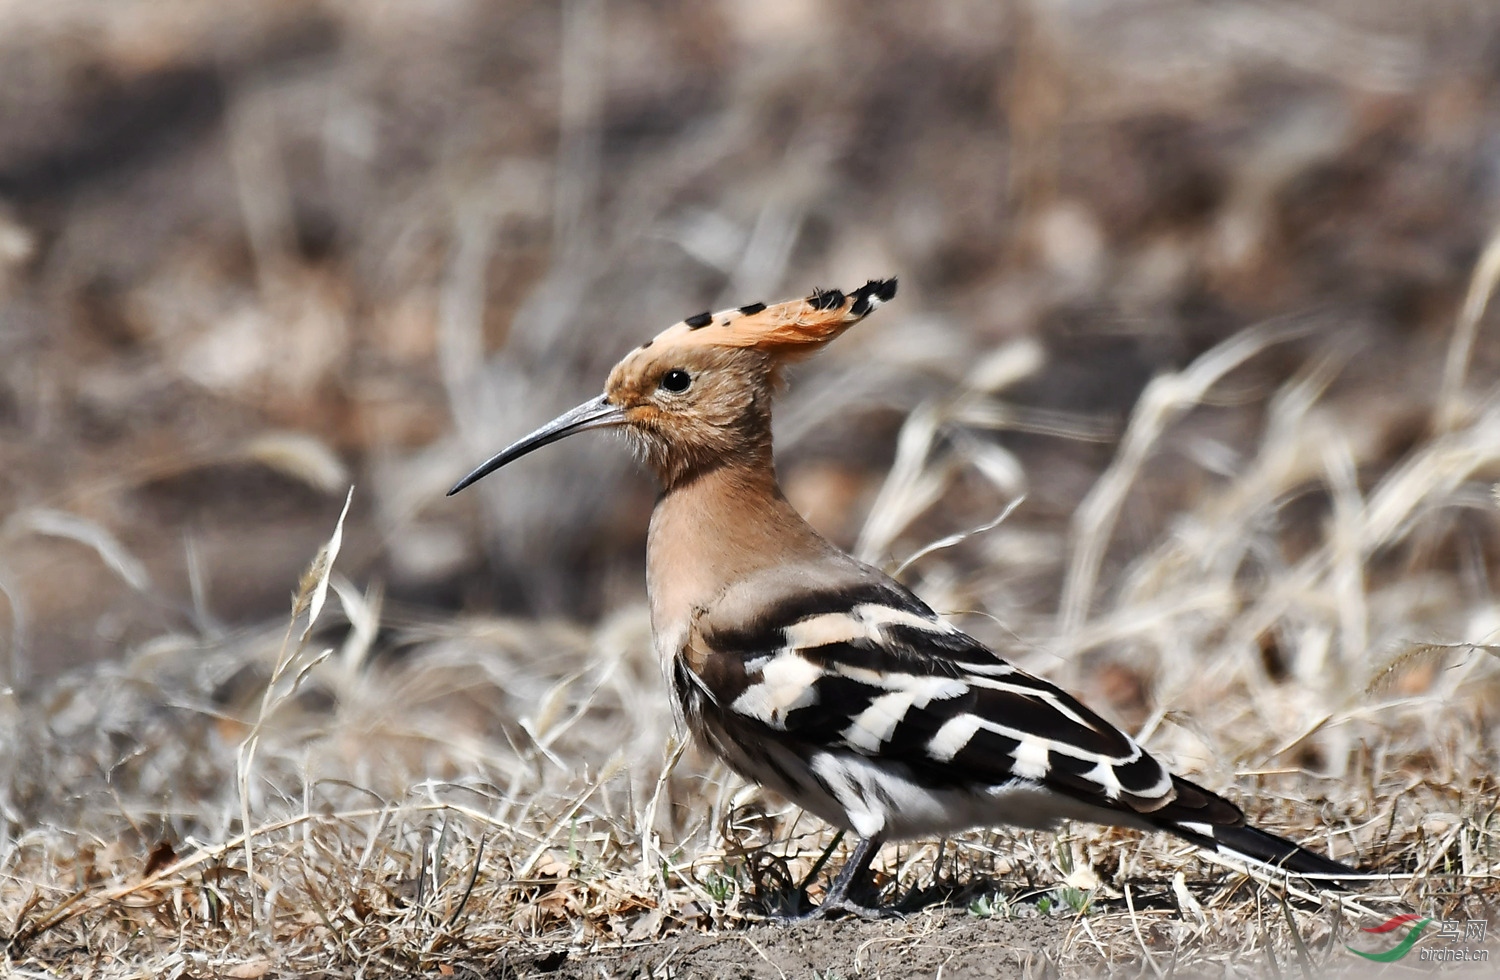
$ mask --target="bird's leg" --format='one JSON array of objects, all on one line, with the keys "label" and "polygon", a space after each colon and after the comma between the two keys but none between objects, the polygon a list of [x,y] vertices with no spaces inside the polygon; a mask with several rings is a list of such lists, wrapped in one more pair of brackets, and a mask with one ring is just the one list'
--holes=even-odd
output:
[{"label": "bird's leg", "polygon": [[864,876],[880,847],[880,841],[876,838],[861,837],[854,851],[834,880],[820,908],[832,911],[844,907],[848,902],[848,891],[853,884]]},{"label": "bird's leg", "polygon": [[822,903],[810,911],[794,918],[798,920],[813,920],[827,918],[837,913],[844,912],[865,919],[877,918],[884,914],[881,910],[860,905],[847,898],[850,888],[865,875],[882,842],[878,837],[867,837],[860,839],[854,851],[834,880]]}]

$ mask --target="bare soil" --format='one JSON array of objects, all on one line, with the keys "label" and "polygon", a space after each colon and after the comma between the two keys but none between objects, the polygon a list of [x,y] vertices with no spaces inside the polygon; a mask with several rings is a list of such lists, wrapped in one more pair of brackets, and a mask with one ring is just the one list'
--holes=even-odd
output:
[{"label": "bare soil", "polygon": [[[903,918],[875,921],[851,920],[768,925],[709,936],[686,935],[619,951],[601,950],[557,964],[550,975],[563,980],[593,980],[600,977],[722,978],[726,980],[781,980],[785,978],[856,978],[948,977],[984,980],[1043,974],[1051,949],[1056,949],[1070,927],[1070,919],[1047,917],[1020,919],[978,919],[960,910],[938,909]],[[547,964],[533,964],[539,975]]]}]

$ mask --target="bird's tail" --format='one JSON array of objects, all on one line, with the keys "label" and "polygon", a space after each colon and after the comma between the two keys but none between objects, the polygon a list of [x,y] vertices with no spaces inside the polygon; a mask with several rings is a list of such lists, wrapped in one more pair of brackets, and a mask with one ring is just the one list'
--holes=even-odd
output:
[{"label": "bird's tail", "polygon": [[1247,824],[1242,811],[1229,801],[1181,777],[1173,777],[1174,796],[1168,804],[1145,816],[1151,825],[1188,840],[1200,847],[1233,858],[1304,876],[1327,888],[1346,890],[1355,888],[1363,872]]},{"label": "bird's tail", "polygon": [[1356,887],[1356,881],[1362,874],[1359,870],[1300,846],[1290,841],[1248,825],[1211,825],[1193,822],[1168,822],[1162,828],[1208,849],[1230,857],[1248,861],[1304,876],[1325,887],[1347,890]]}]

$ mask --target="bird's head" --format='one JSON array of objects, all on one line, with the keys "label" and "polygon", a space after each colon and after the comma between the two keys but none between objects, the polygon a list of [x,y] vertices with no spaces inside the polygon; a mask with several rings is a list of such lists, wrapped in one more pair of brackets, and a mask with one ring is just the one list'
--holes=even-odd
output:
[{"label": "bird's head", "polygon": [[623,427],[666,485],[734,453],[769,454],[770,399],[779,366],[812,353],[896,294],[896,279],[872,280],[854,291],[820,290],[808,297],[772,305],[756,304],[717,313],[702,313],[673,325],[625,356],[612,370],[602,394],[556,418],[482,464],[449,491],[451,495],[525,454],[578,432],[605,427]]}]

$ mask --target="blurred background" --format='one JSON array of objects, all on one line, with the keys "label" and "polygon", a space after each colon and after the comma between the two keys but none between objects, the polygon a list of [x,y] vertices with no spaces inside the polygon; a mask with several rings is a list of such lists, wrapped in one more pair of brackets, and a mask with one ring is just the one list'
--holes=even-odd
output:
[{"label": "blurred background", "polygon": [[[899,275],[900,299],[794,376],[777,418],[783,480],[794,501],[839,542],[887,563],[1027,498],[1006,527],[922,564],[916,575],[950,609],[988,609],[990,639],[1051,632],[1076,507],[1110,459],[1142,387],[1247,327],[1274,318],[1294,336],[1253,357],[1160,451],[1124,503],[1096,588],[1259,439],[1267,398],[1315,357],[1338,352],[1327,387],[1366,479],[1429,432],[1451,337],[1476,261],[1500,214],[1500,6],[1481,0],[1130,0],[935,0],[919,3],[831,0],[478,2],[474,0],[188,2],[0,2],[0,615],[11,681],[26,686],[173,631],[208,635],[284,617],[290,589],[356,483],[342,567],[352,580],[384,584],[387,621],[438,619],[461,610],[591,622],[643,600],[643,537],[655,490],[621,445],[594,435],[539,454],[451,501],[442,492],[481,458],[599,389],[611,363],[645,337],[690,313]],[[1500,348],[1480,330],[1466,378],[1492,379]],[[1285,509],[1291,529],[1323,520],[1328,499],[1315,493]],[[891,467],[905,425],[926,483]],[[1461,559],[1487,565],[1486,537]]]}]

